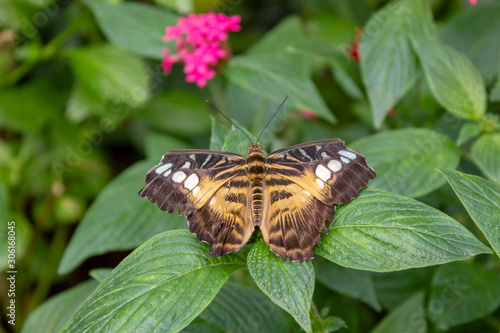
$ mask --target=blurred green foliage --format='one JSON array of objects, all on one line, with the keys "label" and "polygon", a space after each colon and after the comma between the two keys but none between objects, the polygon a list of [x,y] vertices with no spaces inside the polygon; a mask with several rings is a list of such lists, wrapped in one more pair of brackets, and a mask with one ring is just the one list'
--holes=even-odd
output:
[{"label": "blurred green foliage", "polygon": [[[125,1],[0,0],[0,248],[0,305],[7,307],[7,221],[16,221],[16,326],[10,325],[3,309],[1,332],[58,332],[68,323],[64,331],[151,331],[220,332],[291,331],[393,332],[498,332],[500,328],[500,120],[500,1],[480,0],[475,7],[464,0],[394,1],[369,0],[289,1],[188,0]],[[378,176],[357,199],[339,208],[312,264],[281,262],[258,237],[238,253],[207,261],[207,247],[186,231],[186,217],[167,214],[136,194],[144,183],[144,174],[169,149],[205,148],[245,153],[248,140],[203,101],[210,100],[251,135],[257,135],[286,95],[291,96],[260,140],[267,152],[301,142],[338,137],[365,155]],[[179,65],[166,77],[161,68],[162,50],[176,45],[162,41],[165,27],[176,23],[178,16],[212,10],[242,17],[242,29],[228,38],[233,54],[204,89],[187,83]]]}]

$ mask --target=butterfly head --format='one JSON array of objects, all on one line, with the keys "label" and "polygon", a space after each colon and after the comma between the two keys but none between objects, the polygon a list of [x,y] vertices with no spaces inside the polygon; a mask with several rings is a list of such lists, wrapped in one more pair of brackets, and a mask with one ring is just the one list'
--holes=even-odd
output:
[{"label": "butterfly head", "polygon": [[249,155],[253,153],[262,153],[263,151],[263,149],[261,145],[256,144],[252,144],[248,146],[247,150],[247,154]]}]

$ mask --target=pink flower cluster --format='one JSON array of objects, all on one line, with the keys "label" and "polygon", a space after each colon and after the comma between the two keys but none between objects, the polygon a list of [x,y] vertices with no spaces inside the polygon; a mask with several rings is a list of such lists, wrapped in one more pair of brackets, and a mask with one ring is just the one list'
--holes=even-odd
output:
[{"label": "pink flower cluster", "polygon": [[210,13],[205,14],[191,14],[187,17],[183,17],[179,18],[177,25],[167,27],[164,41],[177,40],[176,50],[177,54],[170,54],[169,50],[164,50],[164,59],[161,64],[166,74],[169,74],[174,63],[181,61],[185,62],[184,71],[188,83],[194,82],[200,87],[205,87],[207,80],[212,79],[215,75],[213,68],[221,59],[228,58],[230,51],[228,45],[223,42],[227,40],[229,31],[239,31],[241,17],[236,15],[228,17],[224,14]]}]

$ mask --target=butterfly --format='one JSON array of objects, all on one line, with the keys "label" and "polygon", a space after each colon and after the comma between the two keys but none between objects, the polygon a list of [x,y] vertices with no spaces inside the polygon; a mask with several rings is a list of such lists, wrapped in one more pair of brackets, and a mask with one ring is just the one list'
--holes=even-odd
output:
[{"label": "butterfly", "polygon": [[344,204],[355,198],[368,182],[376,176],[375,171],[367,165],[365,157],[359,153],[346,147],[341,139],[330,139],[305,143],[278,150],[265,157],[262,146],[253,143],[247,148],[247,158],[236,153],[208,150],[172,150],[163,155],[160,163],[150,169],[146,175],[146,184],[139,194],[157,205],[161,210],[172,213],[176,210],[187,217],[189,229],[199,240],[210,245],[210,255],[217,257],[239,250],[244,246],[258,227],[271,250],[283,260],[287,257],[292,261],[308,261],[313,258],[313,246],[320,241],[320,233],[328,234],[325,220],[333,221],[336,204]]}]

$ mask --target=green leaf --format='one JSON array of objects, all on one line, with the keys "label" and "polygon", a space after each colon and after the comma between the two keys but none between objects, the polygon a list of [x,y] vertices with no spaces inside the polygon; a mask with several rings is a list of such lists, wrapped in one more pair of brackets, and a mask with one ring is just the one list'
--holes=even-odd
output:
[{"label": "green leaf", "polygon": [[38,131],[47,123],[51,121],[57,114],[57,110],[62,106],[61,99],[65,94],[53,88],[51,83],[44,80],[39,79],[33,80],[26,84],[13,88],[0,91],[0,127],[12,128],[12,130],[26,132],[30,133]]},{"label": "green leaf", "polygon": [[249,271],[259,288],[276,304],[292,315],[295,319],[306,332],[312,332],[311,323],[309,313],[311,306],[312,297],[314,290],[314,270],[311,262],[296,262],[284,261],[274,254],[265,243],[261,241],[255,244],[248,255],[247,262]]},{"label": "green leaf", "polygon": [[317,259],[313,261],[317,280],[330,289],[342,294],[347,295],[360,300],[369,305],[376,310],[380,312],[381,308],[376,296],[375,290],[371,276],[369,272],[351,269],[340,266],[321,258],[324,260]]},{"label": "green leaf", "polygon": [[133,117],[137,119],[147,120],[151,126],[160,130],[186,137],[191,138],[196,135],[204,134],[208,134],[211,126],[210,119],[210,113],[205,102],[195,95],[186,91],[170,91],[157,95],[150,101],[138,112]]},{"label": "green leaf", "polygon": [[304,36],[301,20],[298,16],[289,16],[283,20],[270,31],[260,38],[247,52],[251,54],[276,54],[286,50],[292,45],[303,38]]},{"label": "green leaf", "polygon": [[209,257],[209,245],[198,241],[188,230],[174,230],[155,236],[139,247],[120,263],[105,279],[94,292],[82,305],[61,332],[86,332],[90,331],[127,332],[151,331],[176,332],[186,326],[207,307],[229,276],[235,271],[245,266],[245,261],[233,253],[219,258]]},{"label": "green leaf", "polygon": [[147,57],[158,60],[163,58],[162,50],[167,48],[167,43],[163,42],[166,27],[177,24],[177,16],[172,13],[160,8],[141,3],[125,2],[117,4],[95,1],[87,1],[88,6],[90,7],[106,37],[114,44],[121,48],[141,56]]},{"label": "green leaf", "polygon": [[365,137],[350,144],[350,148],[357,150],[364,154],[369,164],[377,173],[377,177],[369,183],[372,186],[380,188],[405,196],[418,197],[426,194],[440,187],[446,181],[436,169],[441,167],[454,168],[459,164],[460,151],[452,141],[440,133],[427,129],[401,129],[381,132],[377,134]]},{"label": "green leaf", "polygon": [[449,112],[458,117],[473,120],[477,120],[486,112],[486,91],[480,74],[468,58],[454,49],[441,43],[438,40],[426,38],[416,38],[412,40],[414,48],[419,58],[427,82],[432,93],[437,101]]},{"label": "green leaf", "polygon": [[97,269],[92,269],[89,273],[90,276],[95,280],[100,283],[101,282],[109,275],[112,270],[111,268],[95,268]]},{"label": "green leaf", "polygon": [[484,134],[476,141],[472,147],[471,151],[473,160],[483,173],[490,179],[500,184],[500,133],[495,134]]},{"label": "green leaf", "polygon": [[295,52],[291,46],[303,37],[302,28],[298,17],[290,17],[283,21],[266,35],[248,51],[247,55],[233,57],[229,62],[225,72],[229,80],[243,89],[270,100],[282,99],[289,94],[287,104],[296,109],[310,109],[324,119],[333,123],[337,121],[324,102],[310,77],[309,65],[304,56]]},{"label": "green leaf", "polygon": [[78,226],[61,260],[58,270],[59,274],[64,274],[69,272],[89,257],[106,253],[111,251],[128,250],[133,249],[155,235],[166,230],[183,228],[187,227],[186,220],[183,216],[167,214],[146,199],[140,197],[137,193],[144,185],[144,176],[152,166],[150,162],[144,161],[137,163],[130,167],[108,184],[97,197]]},{"label": "green leaf", "polygon": [[98,285],[98,282],[93,280],[88,280],[72,288],[66,290],[52,297],[34,310],[28,317],[22,328],[21,333],[31,333],[29,332],[48,333],[59,332],[79,307]]},{"label": "green leaf", "polygon": [[[283,100],[283,96],[276,96],[273,100],[267,99],[245,90],[234,84],[229,83],[225,92],[227,106],[226,110],[229,116],[243,126],[253,133],[258,134],[272,117]],[[259,141],[263,146],[274,141],[276,134],[285,121],[285,119],[291,110],[289,106],[285,103],[275,117],[263,134]]]},{"label": "green leaf", "polygon": [[168,150],[183,149],[188,149],[193,148],[189,144],[172,136],[159,133],[155,132],[149,132],[146,137],[145,144],[146,155],[149,161],[157,161],[159,162],[164,154],[166,154]]},{"label": "green leaf", "polygon": [[392,2],[372,16],[366,25],[360,40],[361,63],[360,61],[362,78],[366,88],[373,116],[374,126],[380,128],[387,113],[398,101],[414,83],[420,74],[416,58],[412,50],[410,36],[429,36],[434,35],[431,14],[426,1],[418,1],[407,0],[403,1]]},{"label": "green leaf", "polygon": [[117,104],[123,103],[131,107],[136,107],[145,103],[150,97],[150,91],[149,74],[147,73],[144,65],[140,59],[110,45],[95,45],[89,47],[74,49],[69,54],[70,64],[72,69],[82,88],[87,90],[91,94],[98,97],[103,101],[108,101],[113,103],[116,109]]},{"label": "green leaf", "polygon": [[221,150],[223,146],[225,139],[229,132],[222,124],[213,117],[211,117],[211,127],[210,148],[212,150]]},{"label": "green leaf", "polygon": [[[247,156],[247,148],[251,143],[248,137],[237,128],[233,124],[229,133],[226,137],[223,145],[221,149],[222,151],[229,152],[237,153],[243,156]],[[251,134],[250,132],[241,126],[238,125],[250,138],[254,142],[256,141],[256,137]]]},{"label": "green leaf", "polygon": [[496,271],[488,268],[483,265],[471,263],[453,263],[451,264],[442,266],[437,269],[433,277],[428,305],[428,313],[431,320],[436,323],[437,327],[442,330],[446,330],[450,327],[469,322],[487,315],[491,313],[500,306],[500,274]]},{"label": "green leaf", "polygon": [[401,332],[410,333],[423,333],[427,332],[427,324],[424,306],[424,300],[425,296],[423,291],[421,291],[416,293],[391,312],[380,321],[374,329],[369,332],[374,333],[397,333]]},{"label": "green leaf", "polygon": [[[8,191],[7,184],[3,183],[0,183],[0,222],[1,220],[4,226],[7,220],[9,220],[9,206]],[[2,232],[1,235],[4,236],[8,234]]]},{"label": "green leaf", "polygon": [[333,123],[337,121],[322,99],[314,84],[310,78],[300,75],[298,67],[303,65],[294,63],[285,59],[277,59],[276,57],[267,55],[253,55],[251,56],[237,56],[232,58],[228,65],[227,69],[224,73],[227,75],[228,79],[244,89],[263,97],[270,99],[274,99],[278,96],[284,98],[287,94],[289,97],[287,103],[294,108],[312,110],[324,119]]},{"label": "green leaf", "polygon": [[233,283],[226,283],[211,303],[199,316],[196,323],[192,323],[183,330],[183,332],[196,332],[201,325],[205,328],[200,332],[205,332],[206,327],[216,327],[222,332],[261,332],[265,331],[278,333],[287,331],[287,321],[284,312],[278,307],[268,298],[252,289]]},{"label": "green leaf", "polygon": [[475,123],[467,123],[462,126],[461,126],[458,137],[456,141],[456,145],[460,146],[468,141],[473,138],[479,135],[481,131],[481,128]]},{"label": "green leaf", "polygon": [[354,200],[347,204],[340,207],[335,217],[335,223],[329,226],[329,234],[322,237],[321,245],[314,252],[340,265],[351,268],[381,272],[386,272],[433,265],[441,264],[453,261],[467,259],[481,253],[491,253],[490,249],[477,240],[467,229],[447,215],[435,209],[413,199],[401,196],[373,188],[367,188]]},{"label": "green leaf", "polygon": [[378,299],[384,308],[389,310],[393,310],[412,295],[418,290],[427,288],[431,279],[433,271],[432,266],[427,268],[412,269],[387,273],[372,273],[373,284],[374,284]]},{"label": "green leaf", "polygon": [[[500,4],[493,2],[490,3],[484,2],[479,6],[467,6],[466,10],[461,10],[449,20],[439,27],[438,32],[441,40],[446,44],[451,46],[468,57],[478,69],[485,79],[489,80],[491,76],[498,68],[498,55],[500,52],[500,40],[497,33],[500,29]],[[482,24],[476,24],[480,20]]]},{"label": "green leaf", "polygon": [[477,176],[465,174],[454,170],[443,169],[441,170],[471,217],[489,242],[496,254],[500,257],[500,230],[499,226],[500,210],[500,186],[483,178]]}]

